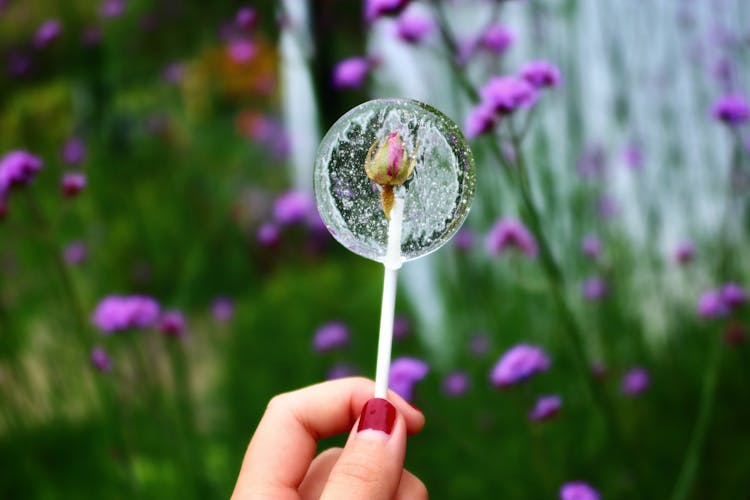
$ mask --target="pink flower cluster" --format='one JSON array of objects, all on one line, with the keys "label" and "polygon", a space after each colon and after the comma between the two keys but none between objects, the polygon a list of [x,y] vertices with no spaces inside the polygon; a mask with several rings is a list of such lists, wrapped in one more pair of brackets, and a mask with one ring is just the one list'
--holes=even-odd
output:
[{"label": "pink flower cluster", "polygon": [[537,373],[548,371],[551,363],[549,358],[542,348],[534,345],[524,344],[518,344],[505,352],[493,368],[490,375],[490,380],[493,386],[500,388],[504,388],[526,380],[530,378]]},{"label": "pink flower cluster", "polygon": [[540,89],[554,87],[560,84],[562,80],[561,73],[557,67],[546,61],[531,61],[521,68],[520,76],[493,76],[480,90],[481,101],[467,116],[464,129],[467,137],[472,138],[493,130],[495,126],[504,116],[508,116],[521,109],[530,108],[537,102]]},{"label": "pink flower cluster", "polygon": [[150,297],[139,295],[122,296],[114,295],[104,298],[96,307],[92,316],[92,323],[105,334],[132,329],[143,329],[153,327],[159,319],[160,307],[157,301]]},{"label": "pink flower cluster", "polygon": [[530,258],[535,258],[538,252],[537,242],[531,232],[518,220],[510,218],[504,218],[497,222],[490,231],[487,241],[487,246],[488,250],[491,255],[498,255],[509,249],[514,249],[524,254]]},{"label": "pink flower cluster", "polygon": [[34,179],[36,175],[42,168],[43,164],[41,160],[35,156],[25,151],[13,151],[8,153],[0,159],[0,219],[4,218],[7,212],[7,200],[12,188],[17,187],[25,186],[31,183]]},{"label": "pink flower cluster", "polygon": [[743,305],[747,300],[747,296],[745,291],[739,284],[730,282],[725,284],[720,288],[708,290],[702,294],[698,301],[697,310],[698,314],[705,318],[715,318],[727,316],[735,309]]},{"label": "pink flower cluster", "polygon": [[414,390],[416,383],[425,378],[429,371],[429,365],[423,361],[416,358],[406,357],[401,357],[393,360],[391,364],[389,379],[389,388],[396,392],[407,401],[412,401],[414,397]]}]

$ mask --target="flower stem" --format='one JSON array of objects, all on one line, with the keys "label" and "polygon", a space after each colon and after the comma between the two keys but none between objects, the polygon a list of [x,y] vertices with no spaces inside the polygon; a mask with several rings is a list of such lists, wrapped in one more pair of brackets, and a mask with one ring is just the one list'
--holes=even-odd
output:
[{"label": "flower stem", "polygon": [[216,492],[212,491],[212,486],[205,472],[205,465],[203,444],[196,421],[195,408],[191,386],[191,378],[189,364],[185,350],[185,346],[177,339],[169,339],[167,347],[169,354],[173,381],[176,398],[176,407],[177,411],[174,417],[176,423],[182,427],[180,443],[185,454],[184,458],[195,488],[200,498],[209,498],[215,496]]},{"label": "flower stem", "polygon": [[31,215],[52,255],[55,268],[59,275],[71,307],[73,319],[76,324],[78,332],[77,337],[83,348],[86,349],[90,346],[87,341],[87,325],[84,310],[75,288],[69,271],[61,255],[59,250],[56,246],[51,231],[51,227],[30,190],[25,190],[26,199]]},{"label": "flower stem", "polygon": [[690,439],[685,458],[678,477],[671,500],[683,500],[687,498],[695,481],[700,462],[700,455],[710,421],[715,399],[715,394],[718,383],[722,354],[722,344],[716,340],[709,355],[708,366],[704,377],[699,410],[694,429]]}]

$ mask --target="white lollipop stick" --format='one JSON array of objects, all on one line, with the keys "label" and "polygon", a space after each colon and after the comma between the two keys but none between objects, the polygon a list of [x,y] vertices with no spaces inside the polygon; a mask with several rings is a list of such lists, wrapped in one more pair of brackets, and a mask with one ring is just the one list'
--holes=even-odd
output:
[{"label": "white lollipop stick", "polygon": [[391,210],[388,230],[386,255],[383,262],[385,269],[379,334],[374,397],[386,399],[388,387],[390,366],[397,281],[397,271],[402,266],[401,243],[404,203],[403,199],[396,196]]}]

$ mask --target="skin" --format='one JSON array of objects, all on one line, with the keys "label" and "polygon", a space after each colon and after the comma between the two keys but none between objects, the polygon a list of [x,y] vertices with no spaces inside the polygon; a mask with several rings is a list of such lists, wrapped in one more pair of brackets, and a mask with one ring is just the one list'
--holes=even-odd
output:
[{"label": "skin", "polygon": [[[396,409],[396,419],[391,434],[370,429],[357,433],[360,412],[374,392],[374,381],[362,378],[347,378],[314,385],[295,391],[278,395],[271,400],[248,446],[233,495],[233,500],[268,499],[329,499],[373,500],[408,499],[419,500],[428,498],[427,489],[418,478],[403,468],[407,436],[419,432],[424,424],[424,416],[395,393],[389,390],[388,399]],[[318,440],[347,432],[349,437],[344,448],[331,448],[315,456]]]}]

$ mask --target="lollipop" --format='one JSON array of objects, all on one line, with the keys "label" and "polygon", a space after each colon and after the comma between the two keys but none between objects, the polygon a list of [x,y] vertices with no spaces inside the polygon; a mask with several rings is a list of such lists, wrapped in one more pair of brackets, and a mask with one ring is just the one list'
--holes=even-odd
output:
[{"label": "lollipop", "polygon": [[468,214],[474,193],[475,177],[473,156],[457,125],[442,113],[419,101],[400,99],[378,99],[361,104],[340,118],[327,133],[319,147],[314,168],[314,188],[318,210],[327,228],[340,243],[353,252],[383,264],[385,271],[377,359],[375,397],[385,398],[387,393],[396,291],[397,271],[403,263],[435,251],[449,240],[460,227]]}]

